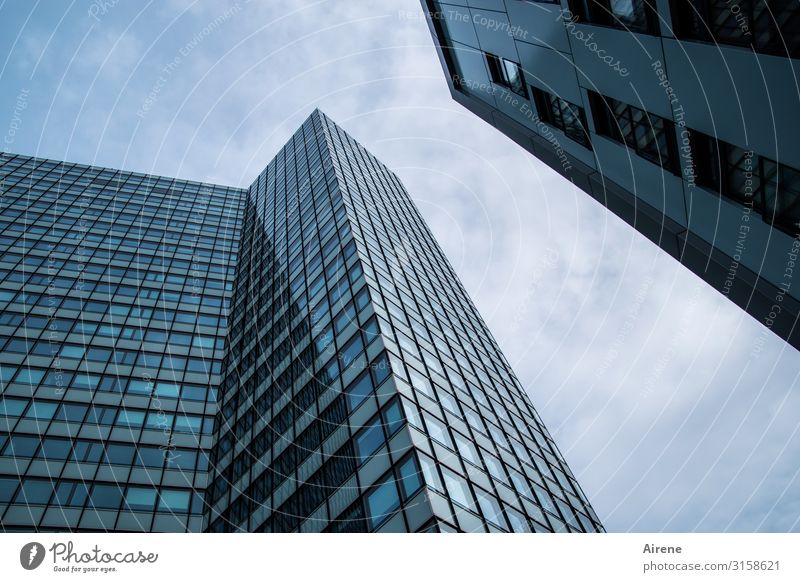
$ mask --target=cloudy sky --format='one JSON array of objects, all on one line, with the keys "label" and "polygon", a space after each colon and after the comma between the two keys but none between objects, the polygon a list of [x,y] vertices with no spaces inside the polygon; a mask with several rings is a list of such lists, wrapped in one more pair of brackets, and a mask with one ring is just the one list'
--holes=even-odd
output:
[{"label": "cloudy sky", "polygon": [[800,437],[798,430],[800,355],[588,197],[502,135],[451,101],[417,0],[382,2],[359,0],[271,2],[84,0],[0,0],[0,131],[6,151],[247,187],[315,106],[322,109],[400,175],[509,358],[609,531],[800,531]]}]

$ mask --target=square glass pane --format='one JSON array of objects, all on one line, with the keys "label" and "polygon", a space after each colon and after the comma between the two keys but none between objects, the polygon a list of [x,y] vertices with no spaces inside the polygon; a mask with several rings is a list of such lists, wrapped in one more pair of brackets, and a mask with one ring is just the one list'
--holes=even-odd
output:
[{"label": "square glass pane", "polygon": [[47,402],[34,400],[26,413],[26,418],[31,418],[39,420],[50,420],[55,414],[58,404],[54,402]]},{"label": "square glass pane", "polygon": [[355,410],[373,391],[373,387],[371,378],[369,372],[363,372],[346,390],[348,406],[351,411]]},{"label": "square glass pane", "polygon": [[176,419],[174,428],[176,432],[182,432],[199,433],[201,428],[201,423],[202,419],[200,417],[192,416],[178,415]]},{"label": "square glass pane", "polygon": [[132,510],[149,511],[154,508],[156,499],[156,490],[152,488],[130,487],[129,486],[125,499],[126,506]]}]

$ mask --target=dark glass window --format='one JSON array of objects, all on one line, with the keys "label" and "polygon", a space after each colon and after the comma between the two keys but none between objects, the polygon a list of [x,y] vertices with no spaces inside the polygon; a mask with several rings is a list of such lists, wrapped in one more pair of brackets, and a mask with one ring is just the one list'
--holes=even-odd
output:
[{"label": "dark glass window", "polygon": [[341,368],[344,369],[354,362],[363,351],[364,347],[360,334],[356,334],[345,346],[340,353],[341,364]]},{"label": "dark glass window", "polygon": [[446,468],[442,468],[442,473],[444,480],[445,486],[450,497],[453,501],[465,507],[474,509],[474,503],[472,495],[470,491],[469,486],[464,478]]},{"label": "dark glass window", "polygon": [[84,505],[88,497],[88,485],[80,482],[68,482],[61,482],[56,491],[55,502],[62,506],[81,507]]},{"label": "dark glass window", "polygon": [[48,438],[43,441],[42,446],[39,452],[38,456],[43,457],[49,460],[65,460],[70,456],[71,446],[71,442],[67,440],[53,439]]},{"label": "dark glass window", "polygon": [[503,517],[502,511],[498,502],[494,496],[480,490],[478,492],[478,501],[480,509],[487,521],[502,528],[507,529],[507,526]]},{"label": "dark glass window", "polygon": [[98,442],[76,441],[73,448],[73,455],[75,460],[95,463],[99,462],[103,456],[104,452],[102,443]]},{"label": "dark glass window", "polygon": [[93,406],[90,410],[86,422],[88,423],[102,425],[109,425],[113,423],[117,411],[115,408],[98,406]]},{"label": "dark glass window", "polygon": [[55,418],[57,420],[61,420],[71,422],[82,422],[88,408],[87,406],[79,404],[63,403]]},{"label": "dark glass window", "polygon": [[584,109],[554,95],[537,88],[531,87],[532,94],[539,114],[542,120],[564,132],[567,136],[587,148],[591,148]]},{"label": "dark glass window", "polygon": [[359,456],[362,461],[366,460],[370,456],[379,448],[384,444],[384,434],[381,425],[381,418],[376,416],[356,437],[356,449]]},{"label": "dark glass window", "polygon": [[197,457],[197,452],[192,450],[181,450],[179,451],[173,451],[172,454],[167,456],[167,463],[166,467],[170,469],[175,469],[191,471],[194,470]]},{"label": "dark glass window", "polygon": [[615,99],[589,92],[590,101],[598,134],[603,135],[630,147],[640,156],[663,167],[676,175],[680,170],[673,122],[661,117]]},{"label": "dark glass window", "polygon": [[397,487],[393,476],[391,473],[367,495],[366,500],[367,510],[370,517],[373,528],[377,527],[391,515],[393,511],[399,507],[400,501],[398,494]]},{"label": "dark glass window", "polygon": [[28,402],[27,400],[23,400],[4,398],[0,402],[0,416],[18,417],[21,416]]},{"label": "dark glass window", "polygon": [[696,178],[698,184],[728,198],[749,206],[761,214],[764,220],[794,235],[800,233],[800,171],[755,153],[699,132],[692,132],[693,157],[695,162]]},{"label": "dark glass window", "polygon": [[197,416],[189,415],[178,415],[176,418],[174,428],[175,432],[184,432],[198,434],[200,434],[202,418]]},{"label": "dark glass window", "polygon": [[17,494],[15,502],[21,505],[42,505],[47,503],[54,489],[53,485],[50,481],[26,479],[23,483],[21,489]]},{"label": "dark glass window", "polygon": [[527,97],[522,69],[518,63],[486,52],[486,57],[491,79],[495,83],[505,87],[517,94],[527,99]]},{"label": "dark glass window", "polygon": [[119,415],[117,419],[117,425],[128,427],[140,427],[144,424],[145,412],[123,409],[119,411]]},{"label": "dark glass window", "polygon": [[657,11],[653,8],[655,4],[654,0],[569,0],[570,10],[579,22],[615,27],[635,32],[658,35],[659,29]]},{"label": "dark glass window", "polygon": [[88,351],[86,355],[86,359],[90,361],[103,363],[107,362],[111,355],[111,350],[103,348],[91,347]]},{"label": "dark glass window", "polygon": [[333,331],[329,325],[319,336],[315,341],[315,351],[317,356],[324,355],[331,355],[334,351],[328,349],[331,345],[333,341]]},{"label": "dark glass window", "polygon": [[132,510],[152,510],[155,504],[156,496],[156,490],[151,488],[130,487],[127,492],[125,498],[126,506]]},{"label": "dark glass window", "polygon": [[376,358],[370,365],[372,372],[375,386],[379,386],[391,373],[391,367],[385,353],[383,353]]},{"label": "dark glass window", "polygon": [[359,311],[364,309],[368,304],[370,299],[368,291],[365,285],[358,293],[355,297],[355,302],[356,306]]},{"label": "dark glass window", "polygon": [[758,52],[788,56],[795,58],[800,57],[800,14],[796,3],[783,1],[741,0],[671,0],[671,10],[675,36],[681,38],[749,47]]}]

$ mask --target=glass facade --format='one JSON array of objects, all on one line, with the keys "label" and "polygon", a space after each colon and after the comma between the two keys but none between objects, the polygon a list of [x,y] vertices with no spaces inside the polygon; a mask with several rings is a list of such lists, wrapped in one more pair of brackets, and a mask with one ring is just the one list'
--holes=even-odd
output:
[{"label": "glass facade", "polygon": [[510,367],[397,176],[319,111],[314,111],[247,191],[231,188],[10,155],[2,156],[2,206],[0,210],[0,343],[0,518],[4,531],[41,530],[332,532],[381,531],[603,531],[600,523]]},{"label": "glass facade", "polygon": [[0,204],[0,520],[4,531],[103,531],[201,531],[213,426],[245,190],[39,159],[1,154],[2,200]]},{"label": "glass facade", "polygon": [[601,526],[521,386],[398,178],[335,124],[318,111],[311,116],[249,189],[212,461],[215,476],[209,491],[209,531],[601,531]]}]

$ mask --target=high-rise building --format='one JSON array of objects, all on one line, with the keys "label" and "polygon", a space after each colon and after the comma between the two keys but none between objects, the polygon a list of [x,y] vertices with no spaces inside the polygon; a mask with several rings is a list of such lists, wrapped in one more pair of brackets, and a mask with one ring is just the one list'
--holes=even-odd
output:
[{"label": "high-rise building", "polygon": [[421,0],[453,98],[573,182],[793,346],[799,347],[800,284],[794,275],[800,240],[800,98],[795,81],[800,50],[800,13],[794,3],[762,0],[723,1],[709,0],[444,0]]},{"label": "high-rise building", "polygon": [[234,295],[225,373],[220,393],[220,412],[212,462],[216,476],[209,490],[210,531],[416,531],[420,530],[505,531],[597,531],[601,526],[514,374],[396,175],[321,113],[315,112],[250,187]]},{"label": "high-rise building", "polygon": [[203,520],[202,493],[207,484],[209,460],[231,291],[246,191],[205,184],[33,158],[1,154],[0,159],[0,280],[0,522],[4,531],[36,530],[200,531]]},{"label": "high-rise building", "polygon": [[[71,204],[85,191],[109,204],[139,204],[126,212],[103,213],[101,205],[56,215],[66,237],[83,221],[104,253],[127,253],[125,266],[109,280],[110,258],[95,255],[80,272],[98,271],[98,317],[81,319],[82,310],[55,309],[55,316],[73,326],[96,320],[91,338],[99,337],[120,295],[135,325],[123,321],[111,337],[137,361],[149,350],[160,356],[168,386],[159,405],[174,414],[176,451],[194,451],[198,466],[158,469],[154,483],[140,481],[151,470],[126,456],[121,468],[106,454],[94,459],[49,458],[36,434],[61,441],[75,434],[108,451],[113,436],[132,448],[161,444],[165,434],[147,431],[161,379],[143,383],[144,397],[130,391],[131,383],[144,374],[134,366],[108,369],[95,383],[74,390],[74,383],[60,395],[43,385],[57,369],[49,351],[35,376],[28,376],[36,344],[15,349],[16,358],[3,365],[3,412],[9,423],[3,444],[27,435],[31,443],[21,472],[13,450],[2,449],[0,508],[17,519],[7,528],[91,528],[107,514],[107,529],[163,529],[167,518],[181,518],[178,529],[200,530],[199,508],[204,506],[206,531],[602,531],[602,526],[510,367],[398,178],[321,112],[315,110],[247,191],[124,173],[128,187],[106,185],[115,172],[103,169],[73,186]],[[38,189],[15,178],[3,210],[4,276],[20,278],[30,269],[43,269],[48,253],[32,253],[49,235],[46,223],[24,221],[25,212],[51,220],[45,205],[60,199],[57,180],[51,177]],[[214,210],[202,213],[204,252],[190,266],[174,264],[193,215],[182,212],[207,190],[213,191]],[[2,170],[9,176],[50,176],[60,164],[7,156]],[[218,320],[196,321],[200,329],[180,326],[181,309],[159,319],[164,300],[187,301],[190,314],[198,305]],[[26,319],[22,290],[9,292],[3,316],[21,325]],[[203,349],[212,368],[204,384],[188,374],[190,363]],[[72,503],[80,504],[78,521],[42,522],[42,516],[57,515]],[[105,429],[92,411],[102,404],[125,425]],[[64,420],[61,401],[82,405],[90,416]],[[189,276],[201,279],[202,300],[188,301]],[[178,474],[195,480],[195,491],[182,498]],[[128,241],[140,213],[151,211],[147,225]],[[206,401],[197,405],[186,386],[206,389]],[[192,444],[178,433],[178,419],[197,435]],[[124,377],[128,393],[100,389]],[[50,415],[44,425],[36,420],[40,397]],[[92,366],[87,347],[74,376]],[[86,469],[88,490],[73,501]],[[128,265],[143,253],[149,257],[138,270]],[[187,376],[171,377],[176,357]],[[175,211],[161,213],[177,189]],[[72,284],[53,291],[64,302]],[[33,506],[40,520],[22,519]],[[154,520],[135,526],[138,514]],[[137,412],[135,432],[131,432],[131,412]],[[136,182],[162,184],[147,190]],[[218,414],[211,432],[208,414]],[[129,326],[141,335],[124,336]]]}]

